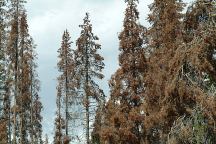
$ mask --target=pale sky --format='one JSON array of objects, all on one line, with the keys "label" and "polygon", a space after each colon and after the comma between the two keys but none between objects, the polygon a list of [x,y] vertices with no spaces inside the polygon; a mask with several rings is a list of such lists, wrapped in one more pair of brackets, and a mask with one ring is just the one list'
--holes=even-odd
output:
[{"label": "pale sky", "polygon": [[[48,134],[51,142],[54,134],[54,121],[56,108],[56,104],[55,100],[56,96],[56,80],[58,73],[56,66],[57,64],[57,50],[60,46],[63,32],[66,28],[70,32],[72,41],[75,42],[79,35],[81,30],[78,26],[83,23],[83,19],[86,12],[89,12],[94,34],[100,38],[99,42],[102,46],[101,54],[105,59],[105,67],[104,72],[105,76],[104,80],[100,83],[101,89],[102,87],[107,97],[109,93],[108,82],[111,76],[118,69],[118,53],[119,55],[118,47],[119,43],[118,38],[118,34],[122,29],[123,22],[126,5],[123,0],[29,0],[26,5],[28,17],[28,21],[30,33],[37,45],[38,61],[38,68],[39,78],[41,82],[41,89],[40,94],[44,109],[43,110],[43,135]],[[140,0],[138,8],[140,15],[140,23],[148,28],[149,25],[146,19],[149,12],[148,5],[154,1],[152,0]],[[71,48],[75,49],[75,43],[73,43]],[[192,0],[183,0],[186,2]]]}]

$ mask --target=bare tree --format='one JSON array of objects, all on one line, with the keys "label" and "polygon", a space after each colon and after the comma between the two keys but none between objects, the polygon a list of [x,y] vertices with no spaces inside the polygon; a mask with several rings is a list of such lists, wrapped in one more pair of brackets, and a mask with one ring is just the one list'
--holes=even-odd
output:
[{"label": "bare tree", "polygon": [[[90,139],[91,119],[95,117],[96,109],[95,109],[98,105],[101,100],[105,98],[103,92],[95,81],[95,79],[103,79],[102,69],[104,68],[104,64],[103,62],[104,58],[98,53],[98,50],[101,49],[101,45],[97,43],[98,37],[93,34],[92,30],[92,26],[90,23],[89,15],[87,12],[86,15],[84,19],[84,23],[80,26],[82,30],[80,36],[77,40],[76,44],[77,48],[75,52],[76,60],[76,78],[79,83],[78,85],[79,95],[82,99],[82,106],[84,107],[85,119],[85,123],[84,121],[85,126],[86,144],[90,144]],[[95,106],[92,105],[94,104]]]}]

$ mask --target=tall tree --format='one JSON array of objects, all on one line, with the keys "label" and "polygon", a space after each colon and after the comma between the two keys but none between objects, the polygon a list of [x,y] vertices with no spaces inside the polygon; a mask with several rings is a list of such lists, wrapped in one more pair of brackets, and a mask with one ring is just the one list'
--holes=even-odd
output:
[{"label": "tall tree", "polygon": [[[215,29],[216,23],[215,25],[216,18],[214,14],[216,13],[215,1],[207,1],[197,0],[193,5],[191,12],[186,19],[195,20],[187,24],[188,29],[186,29],[186,32],[191,32],[191,35],[190,35],[184,39],[187,43],[185,43],[177,49],[176,53],[173,59],[170,60],[170,83],[168,86],[167,92],[170,96],[175,94],[175,97],[179,97],[179,101],[182,102],[177,106],[184,108],[179,115],[183,115],[183,124],[188,126],[188,136],[184,141],[191,143],[215,143],[215,135],[213,123],[216,121],[215,116],[215,107],[216,103],[215,96],[215,74],[216,70],[215,49]],[[181,129],[179,133],[175,138],[178,143],[180,135],[184,129]],[[166,100],[163,102],[167,102]]]},{"label": "tall tree", "polygon": [[[94,118],[95,116],[96,111],[95,110],[95,106],[98,106],[99,106],[100,102],[104,99],[104,95],[103,92],[95,81],[97,79],[101,79],[104,77],[102,73],[102,69],[104,68],[104,64],[103,62],[104,58],[98,53],[98,50],[101,49],[101,45],[97,43],[98,37],[93,34],[92,30],[92,26],[90,23],[89,15],[87,12],[86,15],[84,19],[84,23],[80,26],[82,30],[80,36],[77,40],[76,44],[77,46],[77,50],[75,51],[77,76],[76,75],[77,80],[79,83],[78,85],[79,95],[83,100],[83,104],[85,116],[85,122],[84,120],[85,126],[86,144],[90,144],[90,134],[91,128],[90,123],[90,119]],[[93,104],[95,105],[94,107]]]},{"label": "tall tree", "polygon": [[30,52],[29,54],[33,57],[31,58],[33,59],[29,60],[29,65],[30,67],[29,72],[30,88],[29,86],[30,101],[29,106],[30,104],[29,116],[30,120],[29,121],[29,128],[30,142],[38,144],[39,143],[41,144],[42,142],[42,120],[43,118],[41,114],[43,107],[42,103],[41,103],[39,94],[40,86],[40,80],[39,82],[37,71],[36,72],[37,65],[35,61],[37,57],[35,56],[37,55],[34,49],[35,47],[34,45],[33,48]]},{"label": "tall tree", "polygon": [[143,102],[144,97],[143,95],[145,87],[144,84],[143,77],[147,69],[146,64],[145,51],[144,46],[146,39],[146,28],[140,25],[138,21],[139,19],[139,13],[137,9],[138,0],[126,0],[127,5],[123,27],[124,27],[123,31],[119,35],[120,44],[120,48],[119,63],[120,67],[117,71],[112,77],[110,83],[111,92],[110,99],[107,105],[106,118],[106,123],[103,130],[102,135],[105,141],[109,143],[126,143],[130,144],[135,143],[142,143],[144,134],[142,121],[144,117],[141,107],[140,107]]},{"label": "tall tree", "polygon": [[9,138],[8,134],[9,124],[8,126],[9,110],[9,101],[6,88],[10,87],[6,84],[7,80],[6,79],[6,55],[5,55],[7,39],[6,24],[6,15],[7,9],[6,11],[7,2],[4,0],[2,0],[0,3],[0,132],[0,143],[8,143]]},{"label": "tall tree", "polygon": [[11,0],[11,6],[9,10],[11,18],[11,27],[9,35],[9,38],[7,46],[7,52],[9,64],[7,69],[8,75],[12,77],[9,82],[10,82],[11,86],[7,93],[14,94],[10,96],[10,100],[13,102],[12,109],[11,117],[13,118],[13,122],[11,121],[12,126],[13,130],[13,143],[33,143],[33,133],[34,126],[33,117],[34,107],[33,103],[36,98],[36,94],[39,90],[39,85],[35,68],[37,67],[35,62],[36,58],[35,46],[33,40],[29,34],[28,29],[27,18],[23,4],[26,2],[22,0]]},{"label": "tall tree", "polygon": [[[174,26],[170,25],[174,19],[168,19],[172,16],[168,15],[172,12],[166,12],[164,15],[164,19],[159,21],[167,21],[167,29],[169,33],[163,32],[164,36],[160,37],[162,41],[159,42],[159,49],[155,50],[150,57],[149,64],[149,69],[146,77],[145,78],[146,82],[145,101],[144,105],[147,115],[144,121],[147,136],[146,143],[192,143],[196,143],[196,140],[192,142],[187,139],[188,135],[181,135],[185,138],[179,140],[179,137],[174,135],[180,134],[187,129],[189,134],[192,129],[194,135],[203,135],[198,132],[204,132],[203,127],[197,131],[197,127],[200,127],[199,123],[201,122],[206,125],[203,119],[207,119],[210,121],[216,121],[209,117],[213,117],[215,109],[211,106],[215,104],[215,100],[206,88],[206,76],[212,77],[215,70],[215,61],[213,57],[215,48],[213,43],[214,40],[206,36],[206,34],[214,38],[214,18],[206,19],[212,12],[204,12],[204,17],[200,14],[188,17],[196,20],[191,22],[191,28],[189,24],[185,29],[187,33],[191,31],[192,35],[182,37],[183,28],[178,17],[178,25]],[[179,6],[177,1],[175,5],[170,3],[174,2],[162,1],[166,3],[164,9],[169,8],[173,12],[178,13],[176,6]],[[206,9],[212,10],[211,3],[205,3],[208,1],[202,1],[205,4],[196,10],[198,13],[202,13],[204,5],[206,5]],[[188,125],[181,128],[182,131],[178,130],[179,121],[181,121],[180,125]],[[211,125],[210,126],[207,133],[213,133]],[[170,135],[175,137],[175,140],[169,141]],[[178,33],[170,33],[171,30]],[[204,116],[196,116],[202,113]],[[156,9],[161,11],[161,7]],[[173,132],[173,128],[178,131]],[[190,135],[188,139],[193,139]],[[198,117],[199,117],[198,123],[196,121]],[[203,110],[199,110],[200,106]],[[201,1],[198,1],[199,5]],[[206,111],[212,111],[209,113]],[[199,137],[197,140],[200,141]]]},{"label": "tall tree", "polygon": [[74,80],[74,70],[75,70],[74,66],[75,66],[73,53],[71,48],[71,44],[69,32],[66,30],[63,35],[62,38],[62,42],[61,47],[58,51],[59,55],[59,61],[57,65],[58,67],[58,69],[61,74],[58,78],[59,82],[63,84],[62,87],[62,94],[63,102],[62,106],[64,106],[64,111],[65,127],[65,136],[68,137],[69,137],[69,122],[71,121],[70,117],[70,113],[71,109],[70,108],[72,96],[74,95],[74,85],[75,87]]},{"label": "tall tree", "polygon": [[5,21],[4,22],[5,16],[5,12],[6,12],[4,8],[6,4],[6,2],[5,1],[1,1],[0,4],[0,91],[1,89],[0,98],[0,119],[3,115],[3,107],[4,91],[4,87],[5,83],[4,85],[5,79],[4,81],[5,74],[4,76],[5,72],[4,74],[5,68],[5,52],[6,40]]},{"label": "tall tree", "polygon": [[20,92],[19,93],[17,103],[19,110],[19,123],[20,121],[19,127],[20,139],[20,143],[28,143],[28,134],[30,127],[25,123],[31,123],[31,103],[32,99],[31,94],[31,76],[32,78],[31,71],[31,67],[33,56],[31,55],[32,53],[32,40],[29,36],[28,31],[28,27],[27,22],[26,15],[27,14],[23,13],[20,20],[20,41],[19,48],[20,46],[19,57],[20,62],[19,65],[19,76],[18,87]]},{"label": "tall tree", "polygon": [[27,15],[24,12],[21,16],[20,25],[20,40],[21,38],[20,45],[21,49],[20,50],[20,64],[21,62],[20,71],[20,81],[19,86],[21,95],[20,96],[21,102],[18,103],[21,110],[20,115],[20,119],[21,127],[20,125],[21,134],[24,135],[21,139],[22,140],[23,138],[23,143],[26,143],[28,141],[31,143],[42,143],[42,124],[41,126],[42,119],[41,112],[43,107],[41,102],[40,101],[39,92],[40,86],[36,69],[37,68],[36,59],[37,59],[36,55],[35,46],[33,42],[33,40],[28,33]]},{"label": "tall tree", "polygon": [[12,107],[13,115],[13,128],[12,126],[13,132],[13,142],[14,144],[17,143],[17,137],[18,125],[19,125],[17,120],[18,106],[16,101],[17,101],[19,94],[18,82],[19,76],[19,48],[20,38],[19,33],[20,17],[23,9],[23,3],[26,1],[20,0],[11,0],[10,3],[10,7],[9,11],[11,20],[10,21],[11,24],[10,29],[9,39],[7,49],[7,54],[9,58],[9,65],[10,67],[8,69],[10,75],[11,73],[13,80],[12,91],[13,97],[11,97],[11,100],[13,100],[13,109]]},{"label": "tall tree", "polygon": [[145,143],[157,143],[164,142],[162,137],[166,138],[166,133],[168,133],[171,125],[175,119],[176,113],[174,112],[175,110],[179,111],[182,109],[176,103],[175,105],[162,103],[165,98],[175,100],[174,96],[167,96],[166,89],[166,84],[169,84],[168,79],[171,77],[167,74],[169,70],[169,64],[170,60],[173,56],[175,54],[176,50],[182,42],[182,23],[181,21],[183,14],[181,13],[184,7],[184,3],[180,0],[165,0],[163,1],[155,0],[150,6],[151,13],[148,18],[151,26],[148,32],[150,38],[148,47],[153,49],[148,61],[148,70],[145,76],[145,81],[146,87],[144,95],[145,95],[145,100],[143,106],[145,110],[145,117],[144,121],[145,133]]}]

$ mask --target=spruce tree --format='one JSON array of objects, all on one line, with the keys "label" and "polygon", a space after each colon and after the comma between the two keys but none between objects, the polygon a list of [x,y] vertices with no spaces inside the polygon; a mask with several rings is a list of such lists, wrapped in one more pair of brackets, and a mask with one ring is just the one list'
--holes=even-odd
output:
[{"label": "spruce tree", "polygon": [[28,30],[27,17],[23,5],[26,1],[18,0],[12,0],[11,5],[9,10],[11,18],[11,27],[8,40],[7,49],[6,54],[7,52],[7,56],[9,63],[7,69],[7,75],[10,76],[7,84],[12,86],[7,90],[7,94],[9,98],[9,101],[14,102],[11,105],[11,117],[14,119],[10,121],[9,126],[11,123],[13,131],[13,143],[34,143],[33,136],[35,134],[33,129],[34,125],[33,115],[34,107],[33,103],[36,98],[36,94],[39,90],[39,85],[37,77],[36,68],[36,62],[35,64],[36,57],[35,46],[33,40],[29,34]]},{"label": "spruce tree", "polygon": [[27,143],[29,142],[28,137],[28,133],[30,128],[28,127],[27,123],[31,124],[31,111],[30,113],[31,107],[31,64],[33,57],[31,54],[32,48],[32,40],[29,36],[28,31],[28,27],[27,22],[26,15],[27,14],[23,13],[20,20],[20,41],[19,48],[20,46],[19,57],[20,62],[19,65],[19,76],[18,87],[20,92],[19,93],[17,103],[19,110],[19,114],[18,112],[19,118],[19,122],[20,122],[19,126],[20,126],[19,130],[20,136],[20,142],[18,143]]},{"label": "spruce tree", "polygon": [[3,116],[3,109],[4,97],[4,93],[5,89],[4,91],[5,75],[5,53],[6,39],[5,20],[4,21],[5,17],[5,12],[6,12],[4,8],[5,8],[6,3],[5,1],[1,1],[0,4],[0,118],[4,117]]},{"label": "spruce tree", "polygon": [[[145,114],[146,116],[144,120],[145,138],[145,143],[163,143],[166,138],[168,132],[175,119],[176,115],[176,111],[180,111],[182,107],[179,107],[177,103],[173,104],[176,98],[173,96],[167,95],[166,88],[167,90],[167,84],[169,84],[170,75],[168,75],[170,59],[174,56],[176,50],[182,42],[182,23],[181,21],[183,14],[181,13],[184,7],[184,5],[181,0],[165,0],[163,1],[155,0],[150,6],[150,12],[148,19],[151,25],[151,26],[148,32],[149,36],[149,42],[148,47],[153,50],[148,60],[148,70],[144,79],[146,88],[144,93],[145,97],[145,100],[143,105],[143,109],[145,109]],[[165,99],[170,100],[169,103],[164,101]]]},{"label": "spruce tree", "polygon": [[17,115],[19,111],[18,107],[17,102],[16,102],[20,93],[19,90],[18,86],[19,78],[19,55],[20,47],[19,49],[20,39],[19,33],[20,29],[19,27],[20,25],[20,17],[23,9],[23,3],[26,1],[20,0],[11,0],[10,3],[9,12],[10,16],[10,20],[11,26],[10,24],[10,29],[7,47],[7,53],[9,60],[8,69],[9,73],[7,74],[12,75],[12,85],[11,94],[13,94],[10,99],[13,101],[12,112],[13,110],[12,116],[13,120],[11,121],[13,125],[12,124],[13,138],[13,144],[15,144],[18,142],[17,137],[21,137],[20,136],[18,132],[19,127],[18,117]]},{"label": "spruce tree", "polygon": [[[194,6],[191,10],[191,14],[188,15],[187,20],[191,19],[191,26],[187,25],[189,29],[185,29],[186,33],[191,31],[191,35],[190,35],[184,39],[187,43],[182,44],[178,49],[173,59],[170,60],[170,70],[169,74],[172,81],[168,86],[167,93],[171,95],[174,95],[179,98],[180,103],[179,103],[178,107],[183,107],[182,112],[177,114],[182,115],[183,122],[188,128],[188,138],[184,141],[191,143],[215,143],[215,135],[213,123],[215,123],[215,107],[216,103],[215,98],[215,58],[215,21],[216,19],[214,15],[216,11],[216,8],[213,1],[203,1],[199,0],[194,3]],[[179,134],[176,134],[175,140],[178,141],[178,138],[182,136],[181,134],[184,129],[181,128]]]},{"label": "spruce tree", "polygon": [[123,27],[124,27],[123,31],[119,35],[120,44],[120,48],[119,63],[120,67],[112,77],[109,84],[111,91],[110,99],[106,107],[107,107],[105,119],[105,125],[103,129],[102,135],[104,138],[104,142],[113,143],[126,143],[130,144],[135,143],[142,143],[144,135],[143,124],[142,124],[144,117],[141,107],[144,97],[143,92],[144,94],[145,87],[143,79],[146,71],[147,71],[144,45],[146,41],[146,28],[139,24],[139,13],[137,9],[138,0],[128,0],[125,15]]},{"label": "spruce tree", "polygon": [[8,134],[8,113],[9,107],[8,105],[9,101],[6,92],[6,87],[8,87],[6,84],[6,57],[5,53],[7,40],[6,25],[6,7],[7,3],[5,0],[0,2],[0,143],[7,143],[9,139]]},{"label": "spruce tree", "polygon": [[61,48],[58,50],[59,56],[58,55],[59,60],[57,66],[58,64],[58,69],[61,74],[60,75],[58,78],[59,82],[63,84],[62,87],[62,105],[64,108],[62,115],[64,117],[65,121],[65,130],[64,135],[65,133],[65,139],[71,137],[71,133],[69,133],[69,125],[71,122],[71,114],[69,114],[73,111],[71,108],[72,101],[74,94],[74,85],[75,87],[74,76],[75,66],[73,52],[71,48],[71,44],[69,32],[66,30],[64,33],[62,37],[62,41]]},{"label": "spruce tree", "polygon": [[[164,19],[160,20],[160,22],[164,21],[168,23],[162,28],[169,33],[163,32],[158,47],[152,54],[149,59],[149,67],[147,75],[145,78],[146,82],[145,101],[144,105],[143,105],[147,115],[144,121],[145,128],[147,136],[146,143],[197,143],[201,142],[200,138],[192,136],[189,134],[202,136],[209,135],[204,139],[212,141],[212,134],[214,134],[211,123],[216,120],[210,118],[214,117],[214,109],[211,105],[215,105],[215,101],[206,81],[209,83],[209,79],[214,80],[215,65],[214,50],[215,49],[213,41],[215,16],[212,16],[215,8],[211,2],[203,1],[197,1],[197,8],[188,11],[184,27],[182,27],[180,19],[169,19],[170,11],[178,13],[176,6],[178,6],[177,2],[173,6],[172,2],[167,2],[163,8],[166,9],[170,8],[169,12],[164,13]],[[179,21],[177,26],[170,26],[173,21]],[[205,128],[199,125],[200,122],[204,124]],[[156,36],[150,31],[151,38],[152,37]],[[210,123],[204,123],[207,118]],[[189,133],[183,134],[186,130]],[[149,46],[154,46],[151,42]],[[179,131],[179,125],[182,126]],[[160,34],[163,30],[159,30]],[[211,81],[211,86],[214,86]],[[153,6],[155,6],[156,0]],[[191,140],[195,138],[197,140]],[[208,8],[209,12],[206,11]],[[158,8],[157,10],[162,10]]]},{"label": "spruce tree", "polygon": [[77,48],[75,52],[76,68],[76,78],[78,82],[78,86],[79,96],[77,97],[81,97],[82,101],[82,106],[84,109],[85,118],[84,116],[85,133],[86,137],[85,141],[86,144],[90,144],[90,133],[92,129],[91,124],[91,119],[94,119],[96,112],[95,107],[101,107],[100,105],[105,98],[104,99],[104,94],[103,92],[95,81],[97,79],[103,79],[102,69],[104,68],[104,64],[103,62],[104,58],[98,53],[98,50],[101,49],[101,45],[96,42],[100,39],[92,33],[92,24],[90,24],[89,14],[87,12],[86,15],[84,19],[84,23],[80,26],[82,30],[80,36],[77,40],[76,44]]}]

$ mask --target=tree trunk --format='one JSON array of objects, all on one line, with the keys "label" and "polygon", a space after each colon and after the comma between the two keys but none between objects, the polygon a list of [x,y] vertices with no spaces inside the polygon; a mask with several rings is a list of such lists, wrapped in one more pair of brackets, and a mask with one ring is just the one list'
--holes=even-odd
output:
[{"label": "tree trunk", "polygon": [[31,88],[30,86],[31,92],[31,107],[30,116],[31,114],[30,121],[30,127],[31,131],[30,136],[31,140],[29,141],[33,144],[34,144],[35,140],[34,142],[33,132],[34,134],[33,129],[33,105],[34,107],[33,102],[34,102],[33,97],[33,68],[32,67],[34,66],[31,65]]},{"label": "tree trunk", "polygon": [[85,79],[86,77],[85,82],[85,102],[86,118],[86,144],[90,144],[89,133],[90,129],[89,131],[90,128],[89,123],[89,103],[88,88],[88,80],[89,82],[88,75],[88,67],[89,63],[88,56],[88,49],[87,45],[85,51],[86,61],[85,68],[86,74]]},{"label": "tree trunk", "polygon": [[65,56],[66,54],[65,62],[66,60],[65,73],[66,71],[65,76],[65,83],[66,93],[65,94],[66,102],[65,117],[66,132],[66,136],[68,136],[68,70],[67,72],[68,68],[67,54],[67,50]]},{"label": "tree trunk", "polygon": [[16,130],[17,120],[16,122],[17,118],[17,114],[16,109],[17,111],[17,105],[16,101],[18,94],[18,34],[19,36],[18,27],[18,4],[19,4],[17,0],[16,13],[15,19],[16,23],[15,36],[16,36],[14,44],[15,52],[15,84],[14,99],[14,114],[13,125],[14,123],[13,132],[13,144],[16,144]]}]

